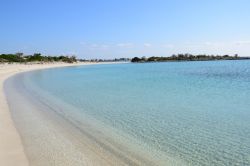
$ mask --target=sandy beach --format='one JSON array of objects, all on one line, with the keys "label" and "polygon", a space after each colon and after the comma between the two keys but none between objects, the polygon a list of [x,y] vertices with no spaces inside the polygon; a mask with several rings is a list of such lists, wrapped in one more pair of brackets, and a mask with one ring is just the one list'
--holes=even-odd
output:
[{"label": "sandy beach", "polygon": [[0,88],[1,86],[0,95],[0,165],[11,166],[17,166],[15,165],[24,166],[29,165],[28,159],[27,158],[24,152],[24,149],[19,135],[12,119],[6,99],[3,90],[3,84],[6,79],[18,73],[23,72],[40,69],[52,68],[57,67],[63,67],[70,66],[83,65],[94,64],[92,63],[76,63],[72,64],[62,63],[51,63],[47,64],[0,64]]},{"label": "sandy beach", "polygon": [[[0,102],[0,150],[0,165],[12,166],[21,165],[19,166],[34,165],[77,165],[98,165],[102,166],[107,165],[160,165],[159,161],[166,163],[166,160],[154,160],[150,154],[139,148],[139,144],[126,144],[127,136],[116,141],[112,138],[118,138],[116,134],[107,129],[103,126],[100,128],[96,126],[98,122],[93,119],[86,117],[85,121],[81,122],[80,127],[75,126],[74,122],[64,119],[60,115],[53,111],[44,112],[44,110],[51,110],[47,106],[40,103],[36,103],[35,97],[24,97],[22,92],[18,92],[14,87],[12,90],[12,84],[18,82],[19,78],[19,73],[43,69],[62,67],[67,67],[81,65],[89,65],[97,63],[75,63],[73,64],[59,63],[47,64],[4,64],[0,65],[0,81],[1,85]],[[66,110],[72,109],[64,104]],[[8,90],[6,94],[6,85],[8,85]],[[15,94],[10,98],[10,94]],[[106,63],[98,63],[99,64],[108,64]]]}]

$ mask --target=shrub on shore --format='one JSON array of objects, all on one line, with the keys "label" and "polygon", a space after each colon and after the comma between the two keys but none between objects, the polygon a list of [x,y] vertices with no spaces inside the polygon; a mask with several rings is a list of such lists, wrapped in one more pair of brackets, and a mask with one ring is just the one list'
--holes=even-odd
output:
[{"label": "shrub on shore", "polygon": [[158,62],[175,61],[203,61],[220,60],[239,60],[250,59],[250,57],[239,57],[236,53],[234,56],[224,55],[201,55],[183,54],[179,54],[177,55],[173,55],[169,57],[158,57],[154,56],[147,58],[143,57],[141,58],[135,57],[131,59],[131,62]]},{"label": "shrub on shore", "polygon": [[25,56],[21,53],[17,53],[15,54],[0,54],[0,62],[19,62],[23,63],[28,62],[58,62],[73,63],[77,61],[75,56],[44,56],[39,53],[36,53],[32,55],[27,55]]}]

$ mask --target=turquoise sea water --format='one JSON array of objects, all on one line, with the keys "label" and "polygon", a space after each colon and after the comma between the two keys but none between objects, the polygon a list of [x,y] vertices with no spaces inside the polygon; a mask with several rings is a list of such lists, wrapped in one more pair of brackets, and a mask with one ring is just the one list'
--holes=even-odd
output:
[{"label": "turquoise sea water", "polygon": [[145,146],[148,150],[152,149],[152,154],[157,152],[181,161],[187,165],[236,165],[245,166],[250,165],[250,61],[215,61],[211,62],[177,62],[161,63],[127,64],[97,65],[62,68],[43,70],[25,73],[22,78],[33,92],[40,90],[66,103],[75,109],[65,111],[71,114],[77,114],[78,117],[86,115],[93,118],[106,126],[116,130],[118,135],[122,133],[127,135]]}]

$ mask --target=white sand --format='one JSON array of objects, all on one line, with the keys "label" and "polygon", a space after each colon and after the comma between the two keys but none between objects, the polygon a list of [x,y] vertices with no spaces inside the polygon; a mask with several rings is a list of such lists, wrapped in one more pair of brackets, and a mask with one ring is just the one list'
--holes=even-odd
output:
[{"label": "white sand", "polygon": [[29,165],[29,163],[27,157],[25,156],[24,149],[22,145],[21,139],[16,129],[10,113],[9,110],[7,102],[3,91],[3,82],[9,77],[20,72],[29,71],[39,69],[51,68],[56,67],[62,67],[67,66],[82,65],[93,64],[91,63],[77,63],[73,64],[59,63],[52,63],[48,64],[25,64],[27,65],[21,64],[0,64],[0,119],[0,165],[3,166],[24,166]]}]

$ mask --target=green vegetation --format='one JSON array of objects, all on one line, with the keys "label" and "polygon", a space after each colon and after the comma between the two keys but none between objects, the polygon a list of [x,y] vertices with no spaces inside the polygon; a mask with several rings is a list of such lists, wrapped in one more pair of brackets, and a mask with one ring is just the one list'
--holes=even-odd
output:
[{"label": "green vegetation", "polygon": [[36,53],[32,55],[25,55],[22,53],[17,53],[15,54],[0,54],[0,62],[10,62],[8,63],[15,62],[19,62],[23,63],[32,62],[60,62],[73,63],[77,61],[75,56],[44,56],[39,53]]},{"label": "green vegetation", "polygon": [[135,57],[131,59],[131,62],[159,62],[176,61],[204,61],[221,60],[239,60],[250,59],[250,57],[239,57],[236,53],[234,56],[224,55],[223,56],[219,55],[213,56],[215,55],[201,55],[183,54],[179,54],[177,55],[173,55],[169,57],[148,57],[150,58],[143,57],[141,58]]}]

